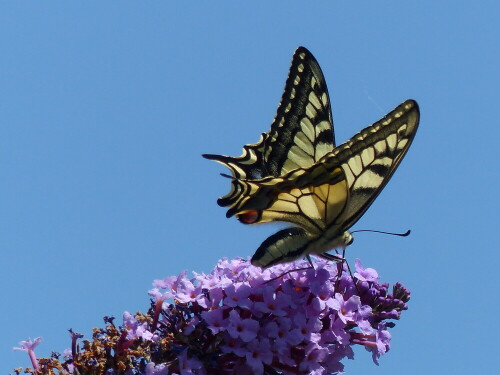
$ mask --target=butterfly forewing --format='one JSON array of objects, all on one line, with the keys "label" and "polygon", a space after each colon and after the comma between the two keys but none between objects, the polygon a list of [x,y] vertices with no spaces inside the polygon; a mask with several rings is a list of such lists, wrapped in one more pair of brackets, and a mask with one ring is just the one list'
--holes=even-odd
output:
[{"label": "butterfly forewing", "polygon": [[227,217],[241,208],[237,201],[242,197],[253,193],[251,187],[245,180],[259,179],[272,176],[277,177],[297,168],[311,166],[325,155],[333,150],[335,145],[329,95],[322,71],[313,55],[305,47],[299,47],[294,54],[282,98],[269,132],[263,134],[258,143],[243,146],[243,154],[239,157],[232,157],[220,155],[204,154],[206,158],[217,161],[227,166],[231,171],[233,177],[230,193],[218,200],[218,204],[222,206],[230,206]]},{"label": "butterfly forewing", "polygon": [[[397,107],[382,119],[371,126],[366,128],[343,145],[338,148],[337,155],[332,157],[331,163],[336,166],[342,160],[342,165],[350,191],[348,204],[339,220],[347,231],[365,212],[385,186],[400,163],[410,146],[416,133],[419,121],[419,112],[417,103],[409,99]],[[325,163],[330,164],[327,156]]]},{"label": "butterfly forewing", "polygon": [[324,77],[320,67],[313,55],[303,47],[299,47],[294,54],[282,98],[270,130],[265,153],[270,175],[279,176],[298,168],[310,166],[327,154],[332,151],[335,145],[329,95]]}]

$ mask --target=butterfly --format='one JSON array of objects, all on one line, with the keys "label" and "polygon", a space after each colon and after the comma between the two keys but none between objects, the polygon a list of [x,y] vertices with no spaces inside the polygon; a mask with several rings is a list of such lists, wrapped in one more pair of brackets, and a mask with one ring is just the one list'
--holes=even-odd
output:
[{"label": "butterfly", "polygon": [[269,132],[263,133],[257,143],[243,146],[243,154],[238,157],[209,154],[203,154],[205,158],[219,162],[229,168],[231,175],[222,175],[231,178],[231,192],[218,200],[219,206],[228,207],[227,217],[236,216],[244,225],[277,221],[291,223],[291,227],[281,230],[267,238],[256,251],[251,260],[251,264],[264,268],[280,263],[289,262],[312,254],[339,261],[343,259],[326,253],[332,249],[344,249],[354,240],[349,230],[362,216],[385,186],[409,149],[419,125],[419,108],[415,100],[406,100],[378,121],[362,130],[345,143],[336,146],[328,91],[322,71],[314,56],[305,47],[299,47],[294,53],[280,104]]}]

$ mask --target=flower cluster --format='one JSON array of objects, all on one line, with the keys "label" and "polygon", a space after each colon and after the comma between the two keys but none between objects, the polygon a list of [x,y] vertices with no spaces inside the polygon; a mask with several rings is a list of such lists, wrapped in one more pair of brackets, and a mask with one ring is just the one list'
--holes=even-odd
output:
[{"label": "flower cluster", "polygon": [[[390,335],[387,329],[394,326],[393,320],[399,318],[409,299],[409,291],[397,282],[390,294],[387,284],[379,284],[377,272],[356,262],[354,277],[340,264],[319,260],[312,269],[307,262],[280,265],[264,270],[251,266],[247,260],[239,259],[229,261],[223,258],[210,274],[194,274],[194,278],[188,278],[185,271],[178,276],[155,281],[151,292],[152,306],[147,314],[124,314],[122,327],[115,327],[112,318],[106,318],[106,329],[95,329],[92,341],[83,341],[83,349],[79,350],[76,343],[80,336],[72,332],[72,348],[61,361],[56,353],[49,359],[37,359],[32,374],[143,374],[147,375],[192,374],[208,375],[213,374],[336,374],[343,371],[342,358],[353,358],[353,345],[361,345],[371,352],[374,361],[389,350]],[[33,344],[29,348],[33,353]]]}]

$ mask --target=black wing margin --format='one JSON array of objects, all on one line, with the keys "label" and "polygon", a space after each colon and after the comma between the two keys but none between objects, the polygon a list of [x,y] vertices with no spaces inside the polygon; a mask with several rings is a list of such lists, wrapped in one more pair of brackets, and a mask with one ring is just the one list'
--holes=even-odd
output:
[{"label": "black wing margin", "polygon": [[229,168],[232,175],[231,192],[217,201],[220,206],[233,206],[241,197],[252,193],[250,186],[245,180],[252,180],[270,177],[277,177],[297,168],[306,168],[312,165],[325,155],[333,150],[335,144],[330,102],[326,83],[320,67],[313,55],[304,47],[299,47],[294,54],[282,98],[269,132],[263,133],[258,143],[243,146],[243,154],[239,157],[231,157],[222,155],[204,154],[205,158],[219,162]]}]

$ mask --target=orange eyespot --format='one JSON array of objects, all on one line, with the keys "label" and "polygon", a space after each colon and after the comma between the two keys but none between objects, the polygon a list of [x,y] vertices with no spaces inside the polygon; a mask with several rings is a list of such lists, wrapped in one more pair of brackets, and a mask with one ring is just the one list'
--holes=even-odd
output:
[{"label": "orange eyespot", "polygon": [[252,224],[256,222],[259,218],[259,212],[254,210],[248,210],[250,211],[245,211],[237,215],[238,220],[241,222],[245,224]]}]

